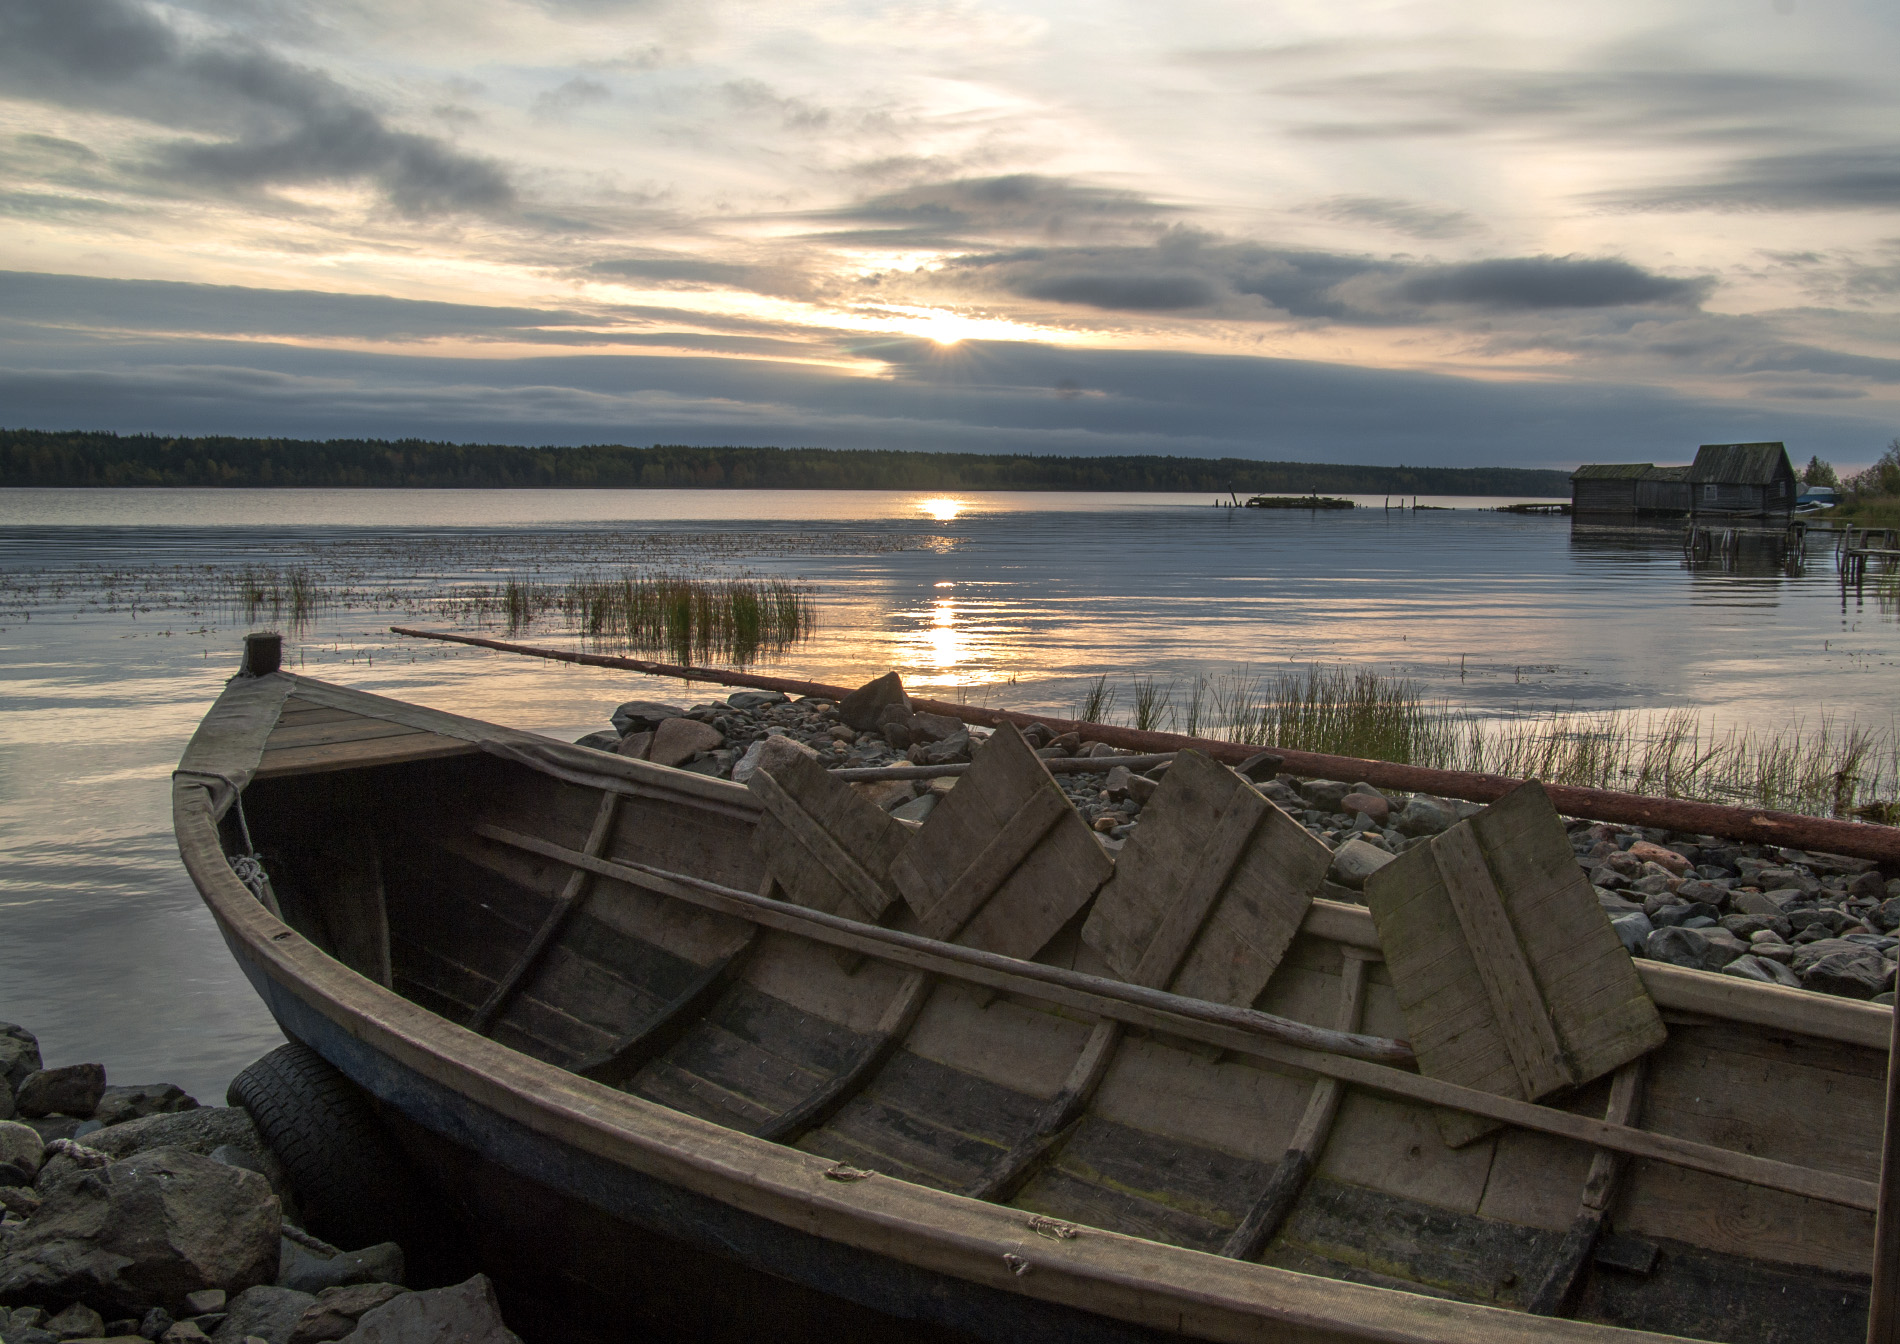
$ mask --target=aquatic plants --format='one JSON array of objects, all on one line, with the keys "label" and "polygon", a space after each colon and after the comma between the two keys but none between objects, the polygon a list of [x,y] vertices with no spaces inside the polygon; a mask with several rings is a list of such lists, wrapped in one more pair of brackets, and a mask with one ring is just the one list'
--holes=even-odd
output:
[{"label": "aquatic plants", "polygon": [[[1415,682],[1362,668],[1316,666],[1264,675],[1243,671],[1195,677],[1182,708],[1165,710],[1190,735],[1312,752],[1819,815],[1887,816],[1900,792],[1900,733],[1822,715],[1769,730],[1723,725],[1695,709],[1550,711],[1518,716],[1487,714],[1430,699]],[[1153,678],[1137,677],[1135,726],[1158,726],[1163,712],[1153,704]],[[1104,675],[1091,682],[1082,709],[1094,704],[1103,712],[1082,718],[1105,723],[1117,694]]]}]

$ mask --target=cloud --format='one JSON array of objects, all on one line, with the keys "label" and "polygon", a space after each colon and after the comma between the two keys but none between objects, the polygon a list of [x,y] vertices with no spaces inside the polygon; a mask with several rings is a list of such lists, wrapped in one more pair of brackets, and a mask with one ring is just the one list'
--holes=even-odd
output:
[{"label": "cloud", "polygon": [[538,94],[531,105],[531,113],[541,119],[557,119],[585,107],[610,101],[612,95],[610,89],[604,84],[584,76],[575,76],[555,87]]},{"label": "cloud", "polygon": [[1752,394],[1758,397],[1776,399],[1843,400],[1865,398],[1868,394],[1865,389],[1822,385],[1793,385],[1789,386],[1761,386],[1754,389]]},{"label": "cloud", "polygon": [[1449,321],[1457,310],[1542,312],[1613,307],[1697,307],[1713,285],[1709,278],[1675,279],[1619,259],[1543,256],[1498,258],[1454,265],[1438,265],[1409,259],[1270,247],[1177,228],[1144,247],[1042,248],[966,254],[944,267],[943,275],[981,279],[1019,297],[1137,313],[1219,307],[1224,317],[1286,317],[1361,325],[1404,325]]},{"label": "cloud", "polygon": [[1373,224],[1417,239],[1442,239],[1466,236],[1480,230],[1481,224],[1465,211],[1433,208],[1391,197],[1345,195],[1333,197],[1308,208],[1310,213],[1340,221]]},{"label": "cloud", "polygon": [[1642,305],[1697,306],[1714,286],[1711,278],[1677,279],[1661,276],[1621,260],[1544,256],[1495,259],[1450,266],[1421,268],[1408,275],[1396,289],[1409,301],[1423,305],[1456,304],[1489,309],[1556,309]]},{"label": "cloud", "polygon": [[1888,146],[1842,148],[1744,159],[1732,164],[1726,173],[1703,182],[1599,193],[1592,198],[1603,205],[1631,210],[1802,211],[1861,210],[1892,210],[1900,206],[1900,148]]},{"label": "cloud", "polygon": [[830,228],[847,224],[856,228],[842,233],[828,231],[823,237],[899,244],[992,238],[1058,238],[1124,231],[1131,226],[1153,226],[1179,209],[1134,192],[1084,184],[1068,179],[1026,173],[924,184],[882,194],[853,205],[799,217]]},{"label": "cloud", "polygon": [[1803,138],[1815,128],[1896,101],[1891,89],[1845,77],[1786,74],[1755,68],[1710,68],[1696,51],[1644,50],[1639,47],[1584,59],[1577,68],[1533,70],[1437,65],[1429,69],[1376,69],[1363,62],[1349,73],[1274,83],[1273,95],[1352,108],[1355,116],[1308,120],[1294,127],[1297,134],[1327,139],[1366,139],[1485,135],[1506,131],[1566,139],[1596,140],[1608,135],[1677,143],[1731,143],[1743,139],[1774,141]]},{"label": "cloud", "polygon": [[1080,305],[1114,311],[1149,312],[1181,310],[1209,306],[1219,298],[1219,292],[1209,278],[1188,274],[1159,274],[1135,275],[1081,272],[1025,276],[1012,283],[1011,290],[1026,297]]},{"label": "cloud", "polygon": [[737,288],[756,286],[760,276],[759,268],[744,265],[714,261],[672,253],[665,253],[597,261],[584,268],[589,275],[638,281],[659,287],[699,288],[704,287]]},{"label": "cloud", "polygon": [[9,323],[85,330],[412,340],[456,336],[491,337],[541,328],[576,327],[598,319],[573,311],[457,304],[380,296],[0,271],[0,312]]},{"label": "cloud", "polygon": [[513,206],[515,191],[500,164],[462,152],[439,139],[393,128],[381,110],[322,72],[295,64],[249,42],[184,36],[134,0],[11,0],[0,8],[0,72],[14,96],[26,95],[87,110],[111,110],[188,134],[157,146],[139,169],[167,184],[185,181],[223,191],[242,193],[300,183],[367,182],[378,189],[387,203],[406,215],[501,211]]}]

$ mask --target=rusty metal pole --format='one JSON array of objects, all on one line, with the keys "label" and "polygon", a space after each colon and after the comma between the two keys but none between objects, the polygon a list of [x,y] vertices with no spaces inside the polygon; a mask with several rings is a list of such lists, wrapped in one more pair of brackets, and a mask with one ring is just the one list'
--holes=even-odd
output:
[{"label": "rusty metal pole", "polygon": [[1887,1099],[1883,1134],[1867,1344],[1900,1344],[1900,1009],[1895,1009],[1888,1066]]}]

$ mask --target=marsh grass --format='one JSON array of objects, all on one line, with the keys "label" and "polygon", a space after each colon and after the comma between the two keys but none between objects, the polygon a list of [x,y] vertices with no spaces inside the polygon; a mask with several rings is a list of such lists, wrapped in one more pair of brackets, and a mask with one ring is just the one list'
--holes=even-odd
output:
[{"label": "marsh grass", "polygon": [[262,566],[246,566],[236,572],[232,579],[231,604],[242,611],[244,621],[254,621],[267,614],[274,620],[285,622],[293,631],[300,631],[309,625],[333,600],[326,586],[312,570],[301,566],[281,568]]},{"label": "marsh grass", "polygon": [[618,639],[637,649],[663,652],[684,663],[719,654],[745,663],[762,651],[779,651],[810,635],[816,622],[811,598],[795,584],[784,580],[739,578],[708,580],[678,574],[629,572],[615,578],[581,577],[568,582],[559,603],[564,614],[573,618],[583,634],[595,639]]},{"label": "marsh grass", "polygon": [[[1562,711],[1507,718],[1487,716],[1427,698],[1414,682],[1361,669],[1315,667],[1264,676],[1245,672],[1196,677],[1181,708],[1169,703],[1165,714],[1191,735],[1322,753],[1820,815],[1888,816],[1900,791],[1900,735],[1824,716],[1768,731],[1721,725],[1693,709]],[[1135,678],[1135,726],[1161,723],[1150,677]],[[1093,701],[1102,713],[1077,716],[1103,723],[1116,698],[1115,688],[1103,676],[1092,682],[1083,709]]]},{"label": "marsh grass", "polygon": [[1090,682],[1081,700],[1075,705],[1072,717],[1083,722],[1108,723],[1118,695],[1117,690],[1109,685],[1108,674],[1102,674]]}]

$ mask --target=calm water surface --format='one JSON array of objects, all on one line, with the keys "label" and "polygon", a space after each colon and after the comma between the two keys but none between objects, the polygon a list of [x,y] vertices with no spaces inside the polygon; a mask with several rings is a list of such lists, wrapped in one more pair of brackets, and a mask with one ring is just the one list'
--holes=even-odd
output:
[{"label": "calm water surface", "polygon": [[[607,710],[632,695],[700,699],[675,683],[398,639],[385,630],[394,621],[475,628],[469,619],[432,603],[461,584],[691,565],[795,578],[813,584],[820,624],[814,639],[758,670],[849,684],[893,667],[928,693],[1013,708],[1069,709],[1095,674],[1191,682],[1196,673],[1339,663],[1410,675],[1453,702],[1500,715],[1573,707],[1697,707],[1720,721],[1773,728],[1826,715],[1890,728],[1900,632],[1890,611],[1840,591],[1826,554],[1791,575],[1761,556],[1730,570],[1686,567],[1669,534],[1573,534],[1567,520],[1480,512],[1497,500],[1427,500],[1451,511],[1386,512],[1376,496],[1348,514],[1215,510],[1204,496],[682,491],[43,491],[0,493],[0,1018],[33,1026],[54,1063],[101,1060],[117,1082],[173,1080],[214,1101],[232,1073],[278,1040],[179,867],[170,833],[167,778],[188,736],[234,666],[246,616],[214,598],[217,576],[244,564],[303,565],[358,597],[289,636],[290,664],[316,676],[569,738],[603,726]],[[558,622],[530,632],[534,643],[577,645]]]}]

